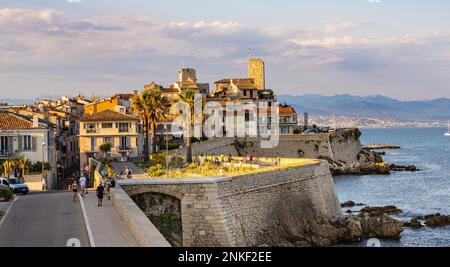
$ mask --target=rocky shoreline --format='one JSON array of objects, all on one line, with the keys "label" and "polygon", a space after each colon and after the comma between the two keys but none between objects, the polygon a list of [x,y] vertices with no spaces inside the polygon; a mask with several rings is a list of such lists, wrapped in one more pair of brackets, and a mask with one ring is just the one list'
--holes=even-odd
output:
[{"label": "rocky shoreline", "polygon": [[442,215],[439,213],[435,214],[434,214],[423,216],[418,216],[413,218],[408,222],[405,223],[405,227],[408,227],[414,229],[419,229],[425,227],[436,228],[445,227],[450,225],[450,215]]},{"label": "rocky shoreline", "polygon": [[[359,211],[348,210],[344,213],[348,214],[341,224],[342,227],[347,228],[347,236],[338,241],[339,243],[360,242],[362,237],[364,239],[370,238],[391,239],[395,240],[400,238],[402,233],[405,228],[418,229],[425,227],[434,228],[438,228],[450,226],[450,215],[443,215],[439,213],[430,215],[413,217],[410,221],[404,222],[395,218],[391,217],[391,215],[398,215],[404,212],[395,206],[375,207],[367,206]],[[357,204],[352,201],[348,201],[341,204],[341,208],[354,208],[360,206],[365,206],[364,204]]]},{"label": "rocky shoreline", "polygon": [[308,233],[304,234],[301,242],[296,242],[295,245],[300,246],[325,247],[342,244],[347,244],[359,242],[365,239],[375,238],[396,240],[400,239],[404,224],[401,221],[391,217],[387,214],[382,212],[383,208],[372,208],[372,211],[377,210],[377,212],[363,212],[356,214],[346,215],[338,220],[321,223],[317,221],[310,225]]},{"label": "rocky shoreline", "polygon": [[364,148],[358,153],[356,162],[350,163],[337,162],[327,158],[320,158],[328,161],[331,172],[333,176],[348,175],[387,175],[393,172],[413,172],[422,171],[413,165],[405,165],[388,164],[383,161],[382,153],[372,151],[368,149]]}]

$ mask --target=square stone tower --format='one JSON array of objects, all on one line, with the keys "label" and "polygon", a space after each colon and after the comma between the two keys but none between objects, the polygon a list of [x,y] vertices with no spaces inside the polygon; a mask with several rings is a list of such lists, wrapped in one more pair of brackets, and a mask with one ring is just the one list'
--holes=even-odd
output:
[{"label": "square stone tower", "polygon": [[188,68],[184,68],[179,70],[179,82],[186,82],[190,81],[195,83],[196,82],[197,82],[196,74],[196,70],[194,69]]},{"label": "square stone tower", "polygon": [[265,86],[265,64],[263,60],[259,58],[249,58],[248,63],[248,78],[251,78],[255,80],[255,83],[257,87],[257,89],[262,90],[266,89]]}]

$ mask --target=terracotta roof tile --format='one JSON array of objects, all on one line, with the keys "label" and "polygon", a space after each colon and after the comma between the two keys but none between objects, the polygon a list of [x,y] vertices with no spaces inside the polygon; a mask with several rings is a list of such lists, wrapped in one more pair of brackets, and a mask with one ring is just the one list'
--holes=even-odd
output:
[{"label": "terracotta roof tile", "polygon": [[[33,128],[33,124],[31,120],[28,120],[20,116],[15,115],[15,114],[3,112],[0,112],[0,130],[16,130],[31,129]],[[38,128],[42,128],[44,127],[40,127]]]},{"label": "terracotta roof tile", "polygon": [[92,115],[88,114],[84,114],[80,119],[81,122],[85,122],[110,121],[138,121],[138,118],[134,116],[121,113],[110,110],[106,110],[104,111],[92,114]]}]

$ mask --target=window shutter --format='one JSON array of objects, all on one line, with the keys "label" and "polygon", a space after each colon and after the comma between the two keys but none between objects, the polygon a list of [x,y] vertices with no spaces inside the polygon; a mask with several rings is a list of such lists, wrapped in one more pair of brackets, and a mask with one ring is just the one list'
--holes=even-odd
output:
[{"label": "window shutter", "polygon": [[7,148],[8,152],[10,155],[14,153],[13,141],[13,137],[8,137],[7,139],[8,143],[7,146],[8,146]]},{"label": "window shutter", "polygon": [[24,140],[22,140],[26,137],[24,136],[19,136],[18,139],[18,150],[19,152],[24,150],[23,147]]},{"label": "window shutter", "polygon": [[37,151],[37,137],[33,136],[32,139],[32,151],[35,152]]}]

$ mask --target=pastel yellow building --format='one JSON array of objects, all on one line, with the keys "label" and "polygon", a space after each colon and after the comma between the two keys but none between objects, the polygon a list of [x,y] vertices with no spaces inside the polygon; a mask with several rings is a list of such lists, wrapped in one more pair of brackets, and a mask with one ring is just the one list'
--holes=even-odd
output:
[{"label": "pastel yellow building", "polygon": [[100,112],[107,110],[110,110],[122,113],[126,113],[130,112],[130,110],[132,103],[133,94],[116,94],[115,96],[105,99],[101,100],[85,105],[85,110],[84,110],[86,114],[92,114]]},{"label": "pastel yellow building", "polygon": [[113,111],[108,109],[97,113],[83,115],[80,119],[80,132],[79,136],[80,152],[80,165],[82,168],[88,164],[89,158],[101,158],[105,156],[100,150],[100,146],[104,143],[110,143],[112,148],[110,153],[107,154],[108,159],[125,161],[142,156],[143,141],[142,128],[137,117],[130,115]]}]

